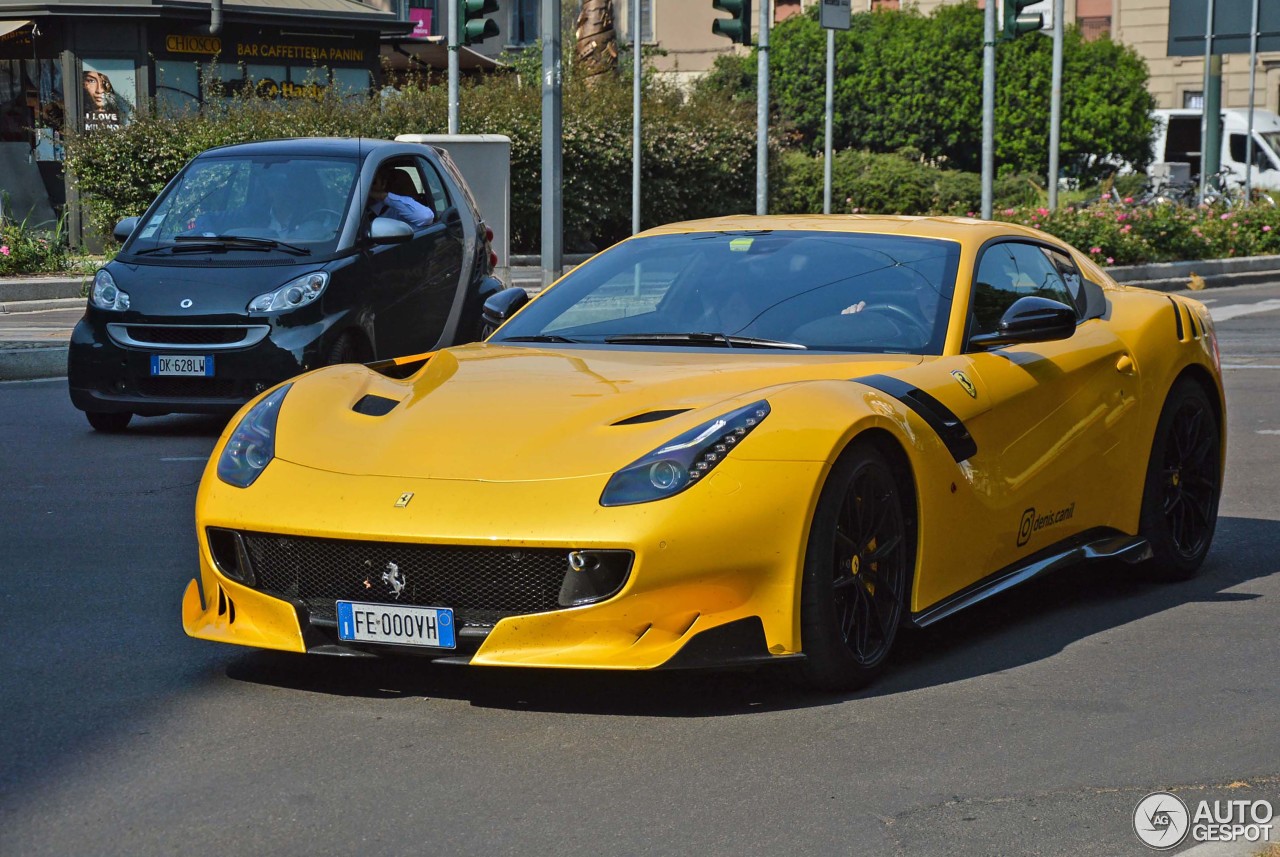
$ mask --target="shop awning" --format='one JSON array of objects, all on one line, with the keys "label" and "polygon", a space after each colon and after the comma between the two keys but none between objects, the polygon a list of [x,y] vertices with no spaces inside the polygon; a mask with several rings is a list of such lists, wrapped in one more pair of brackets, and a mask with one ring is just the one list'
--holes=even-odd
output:
[{"label": "shop awning", "polygon": [[[436,36],[426,39],[383,39],[381,51],[383,60],[390,69],[397,71],[421,70],[428,68],[441,71],[448,70],[448,48],[444,37]],[[492,71],[505,65],[492,58],[461,45],[458,50],[460,71]]]},{"label": "shop awning", "polygon": [[33,21],[27,20],[12,20],[8,21],[0,21],[0,39],[23,28],[31,25]]}]

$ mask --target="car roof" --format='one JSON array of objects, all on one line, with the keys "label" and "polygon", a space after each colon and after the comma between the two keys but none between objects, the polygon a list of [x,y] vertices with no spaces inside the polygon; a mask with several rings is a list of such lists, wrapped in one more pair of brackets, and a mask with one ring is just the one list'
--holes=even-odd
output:
[{"label": "car roof", "polygon": [[781,231],[811,231],[898,235],[949,240],[968,245],[980,244],[992,238],[1007,236],[1026,237],[1061,243],[1044,233],[1018,224],[983,220],[969,217],[940,217],[842,214],[836,215],[737,215],[667,224],[641,232],[635,237],[700,232],[768,230]]},{"label": "car roof", "polygon": [[354,158],[364,158],[376,152],[387,150],[420,152],[424,147],[420,145],[372,138],[338,137],[300,137],[233,144],[212,148],[200,154],[198,158],[215,157],[278,155],[343,157]]}]

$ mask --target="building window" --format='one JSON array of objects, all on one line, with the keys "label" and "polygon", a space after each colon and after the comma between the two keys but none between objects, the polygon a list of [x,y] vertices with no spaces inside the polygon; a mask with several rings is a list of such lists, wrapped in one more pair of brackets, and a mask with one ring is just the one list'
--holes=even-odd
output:
[{"label": "building window", "polygon": [[1204,105],[1203,91],[1196,91],[1184,91],[1182,98],[1182,107],[1188,109],[1203,109]]},{"label": "building window", "polygon": [[[615,3],[615,27],[621,35],[623,43],[630,44],[633,40],[631,30],[634,11],[632,4],[633,0],[623,0]],[[642,44],[651,44],[655,43],[654,34],[653,4],[651,0],[639,0],[641,6]]]},{"label": "building window", "polygon": [[1111,16],[1080,17],[1078,21],[1083,39],[1089,41],[1111,35]]},{"label": "building window", "polygon": [[540,7],[539,0],[513,0],[510,9],[510,22],[508,44],[515,46],[523,46],[533,44],[539,38],[539,23]]}]

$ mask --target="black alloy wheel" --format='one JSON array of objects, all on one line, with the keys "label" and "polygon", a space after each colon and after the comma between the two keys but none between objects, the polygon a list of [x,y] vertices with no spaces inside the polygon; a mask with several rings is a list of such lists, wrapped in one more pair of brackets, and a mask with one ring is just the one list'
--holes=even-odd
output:
[{"label": "black alloy wheel", "polygon": [[806,659],[803,670],[808,683],[825,690],[851,690],[865,685],[878,672],[894,643],[905,607],[913,551],[909,541],[903,494],[897,477],[887,458],[871,444],[857,443],[848,449],[832,470],[823,491],[810,534],[806,556],[802,596],[802,643]]},{"label": "black alloy wheel", "polygon": [[119,433],[124,431],[129,424],[133,415],[129,412],[100,412],[86,411],[85,415],[91,427],[97,431],[107,433]]},{"label": "black alloy wheel", "polygon": [[1202,387],[1188,378],[1176,383],[1167,398],[1156,429],[1145,483],[1140,525],[1142,534],[1152,545],[1153,557],[1147,564],[1148,571],[1161,579],[1184,580],[1195,577],[1208,551],[1215,531],[1221,487],[1221,436],[1216,416]]}]

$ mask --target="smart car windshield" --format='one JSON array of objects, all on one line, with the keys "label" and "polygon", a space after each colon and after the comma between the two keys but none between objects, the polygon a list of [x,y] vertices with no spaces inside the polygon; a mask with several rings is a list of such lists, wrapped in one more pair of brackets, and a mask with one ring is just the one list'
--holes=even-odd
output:
[{"label": "smart car windshield", "polygon": [[355,160],[317,157],[256,156],[202,158],[191,164],[171,187],[125,249],[125,254],[170,256],[197,253],[209,255],[214,263],[227,255],[238,259],[246,254],[281,253],[312,256],[334,251],[351,201],[359,167]]},{"label": "smart car windshield", "polygon": [[572,272],[554,288],[517,315],[490,340],[496,342],[584,342],[614,345],[650,345],[933,354],[942,352],[959,258],[959,244],[944,240],[879,234],[775,230],[658,235],[626,241]]}]

